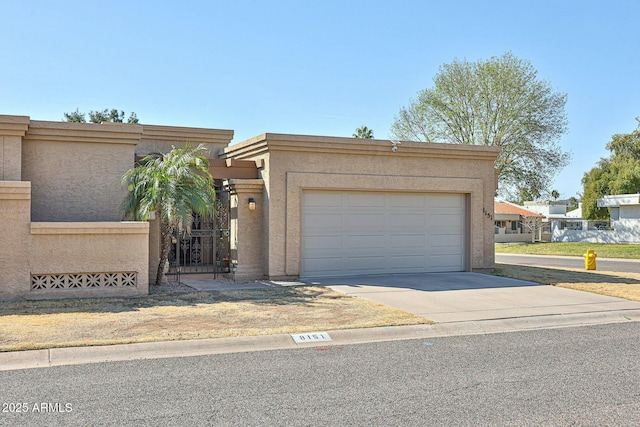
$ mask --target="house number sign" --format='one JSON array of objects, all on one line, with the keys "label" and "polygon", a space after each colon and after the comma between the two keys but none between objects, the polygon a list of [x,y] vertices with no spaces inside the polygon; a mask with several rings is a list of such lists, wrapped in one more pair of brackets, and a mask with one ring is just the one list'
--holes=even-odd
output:
[{"label": "house number sign", "polygon": [[291,335],[295,342],[299,344],[304,343],[310,343],[326,341],[330,341],[332,340],[328,333],[324,332],[315,332],[311,333],[291,334]]}]

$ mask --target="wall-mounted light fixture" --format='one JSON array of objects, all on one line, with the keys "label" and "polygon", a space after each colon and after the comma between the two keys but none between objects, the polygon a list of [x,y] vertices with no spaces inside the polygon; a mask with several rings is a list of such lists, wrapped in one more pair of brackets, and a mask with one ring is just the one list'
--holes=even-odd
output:
[{"label": "wall-mounted light fixture", "polygon": [[256,203],[254,199],[255,198],[249,198],[248,201],[248,207],[250,211],[254,211],[256,208]]}]

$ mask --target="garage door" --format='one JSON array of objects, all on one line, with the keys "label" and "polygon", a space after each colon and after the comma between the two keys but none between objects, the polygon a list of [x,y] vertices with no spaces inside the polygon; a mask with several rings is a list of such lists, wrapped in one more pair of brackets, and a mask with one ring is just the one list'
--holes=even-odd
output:
[{"label": "garage door", "polygon": [[302,277],[373,274],[460,271],[465,271],[465,195],[456,194],[386,193],[372,192],[305,191],[303,195],[302,226]]}]

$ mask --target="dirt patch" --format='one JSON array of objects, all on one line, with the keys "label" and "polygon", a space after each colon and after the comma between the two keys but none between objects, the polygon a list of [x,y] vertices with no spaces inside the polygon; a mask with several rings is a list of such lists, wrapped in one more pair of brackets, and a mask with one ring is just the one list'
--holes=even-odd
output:
[{"label": "dirt patch", "polygon": [[165,289],[155,288],[149,296],[137,298],[86,299],[38,301],[0,302],[0,352],[31,349],[156,341],[289,333],[313,331],[431,323],[427,319],[407,312],[342,294],[326,288],[314,286],[292,286],[257,289],[207,291],[196,292],[182,285],[163,285]]},{"label": "dirt patch", "polygon": [[165,281],[159,286],[149,284],[149,295],[162,295],[193,292],[195,291],[195,289],[185,284],[175,281]]}]

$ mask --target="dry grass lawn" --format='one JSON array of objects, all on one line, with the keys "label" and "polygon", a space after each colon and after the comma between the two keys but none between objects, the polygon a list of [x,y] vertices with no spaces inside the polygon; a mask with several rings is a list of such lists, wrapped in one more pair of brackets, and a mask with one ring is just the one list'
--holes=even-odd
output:
[{"label": "dry grass lawn", "polygon": [[530,281],[538,283],[568,288],[637,301],[640,301],[640,274],[596,271],[590,271],[575,269],[544,267],[538,267],[504,264],[496,264],[495,275]]},{"label": "dry grass lawn", "polygon": [[[8,351],[60,347],[115,344],[169,340],[176,340],[274,334],[431,323],[428,319],[397,309],[342,294],[323,287],[311,286],[289,286],[276,288],[157,294],[139,298],[117,299],[83,299],[43,301],[0,302],[0,351]],[[497,264],[494,274],[534,282],[640,301],[640,274],[592,271]]]},{"label": "dry grass lawn", "polygon": [[431,322],[420,316],[339,293],[326,288],[310,286],[294,286],[279,288],[198,292],[164,295],[152,295],[140,298],[120,299],[92,299],[45,301],[0,302],[0,351],[8,351],[60,347],[115,344],[126,343],[289,333],[396,325],[422,324]]}]

